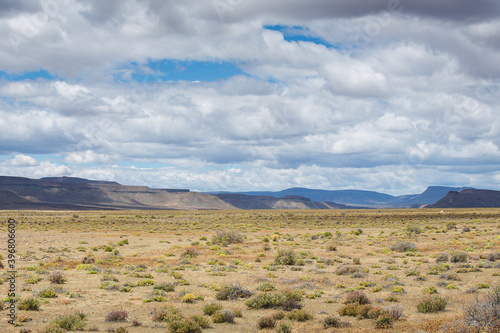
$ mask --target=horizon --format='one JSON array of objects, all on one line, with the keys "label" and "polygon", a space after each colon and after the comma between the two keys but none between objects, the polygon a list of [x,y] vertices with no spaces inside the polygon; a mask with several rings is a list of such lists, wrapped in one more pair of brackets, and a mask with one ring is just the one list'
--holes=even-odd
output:
[{"label": "horizon", "polygon": [[160,188],[184,188],[199,192],[278,191],[295,187],[331,190],[363,190],[395,195],[422,193],[430,186],[466,187],[500,190],[500,121],[498,105],[500,101],[500,69],[496,64],[500,56],[500,2],[492,0],[442,2],[401,0],[323,1],[273,1],[216,0],[199,3],[166,3],[155,0],[135,1],[55,0],[50,3],[22,0],[0,4],[0,30],[6,38],[0,39],[0,171],[2,175],[35,178],[67,176]]},{"label": "horizon", "polygon": [[[429,185],[425,190],[415,193],[392,194],[375,190],[368,190],[360,188],[320,189],[322,188],[293,187],[273,190],[263,190],[241,191],[225,191],[221,190],[209,191],[199,191],[195,189],[186,188],[182,188],[184,190],[189,190],[190,192],[194,192],[212,194],[235,193],[250,193],[267,192],[276,193],[291,190],[297,190],[326,191],[347,191],[370,192],[393,196],[393,197],[412,195],[419,195],[431,188],[453,188],[483,190],[494,190],[489,188],[481,188],[461,186],[432,185]],[[32,178],[35,180],[39,180],[55,178],[70,178],[93,181],[115,182],[102,179],[90,179],[68,176],[62,176],[60,177],[56,176],[52,177]],[[148,186],[150,188],[158,190],[165,189],[173,189],[180,190],[181,188],[167,188]],[[119,185],[128,186],[147,186],[143,184],[125,184],[117,182]],[[0,177],[15,177],[26,178],[28,177],[16,176],[10,176],[0,175]]]}]

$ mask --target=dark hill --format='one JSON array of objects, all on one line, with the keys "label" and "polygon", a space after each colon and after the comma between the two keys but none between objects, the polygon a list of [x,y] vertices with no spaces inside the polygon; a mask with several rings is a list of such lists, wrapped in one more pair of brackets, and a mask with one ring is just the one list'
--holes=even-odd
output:
[{"label": "dark hill", "polygon": [[302,188],[292,188],[276,192],[241,192],[241,194],[252,195],[261,195],[277,197],[277,198],[285,196],[294,195],[304,197],[316,202],[333,202],[340,204],[351,206],[357,206],[380,207],[387,205],[396,200],[396,197],[378,192],[357,190],[322,190]]},{"label": "dark hill", "polygon": [[235,209],[235,207],[211,195],[180,190],[154,189],[144,186],[129,186],[121,185],[115,182],[95,181],[78,178],[66,177],[61,177],[38,179],[33,179],[18,177],[10,177],[0,176],[0,209],[6,210],[11,209]]},{"label": "dark hill", "polygon": [[417,208],[423,205],[431,204],[435,203],[439,200],[446,196],[450,191],[456,191],[458,192],[466,188],[447,187],[439,186],[429,186],[423,193],[416,195],[409,195],[397,197],[396,201],[392,203],[395,207],[410,208]]},{"label": "dark hill", "polygon": [[459,192],[455,191],[449,192],[445,197],[433,204],[425,206],[427,208],[475,208],[500,207],[500,191],[488,190],[469,189],[465,189]]},{"label": "dark hill", "polygon": [[264,195],[249,195],[234,193],[219,193],[221,194],[213,194],[226,202],[240,209],[343,209],[354,208],[348,206],[339,204],[332,202],[314,202],[308,198],[295,195],[289,195],[281,197],[268,196]]}]

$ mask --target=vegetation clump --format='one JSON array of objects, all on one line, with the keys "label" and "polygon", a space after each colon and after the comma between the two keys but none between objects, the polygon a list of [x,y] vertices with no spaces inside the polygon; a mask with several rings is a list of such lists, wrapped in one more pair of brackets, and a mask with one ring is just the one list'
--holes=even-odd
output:
[{"label": "vegetation clump", "polygon": [[448,302],[447,301],[444,297],[439,296],[435,296],[433,297],[429,297],[421,301],[417,306],[417,308],[418,312],[423,313],[433,313],[441,311],[444,311],[446,306]]},{"label": "vegetation clump", "polygon": [[289,249],[278,249],[277,255],[275,256],[274,263],[276,265],[295,265],[297,260],[297,256],[295,252],[293,250]]},{"label": "vegetation clump", "polygon": [[244,237],[241,232],[240,232],[236,230],[217,230],[216,235],[212,237],[212,243],[214,244],[229,245],[227,244],[241,243],[244,241]]},{"label": "vegetation clump", "polygon": [[416,250],[416,246],[415,243],[410,242],[406,241],[403,241],[399,242],[390,246],[389,249],[392,251],[400,252],[413,251],[411,250],[415,251]]}]

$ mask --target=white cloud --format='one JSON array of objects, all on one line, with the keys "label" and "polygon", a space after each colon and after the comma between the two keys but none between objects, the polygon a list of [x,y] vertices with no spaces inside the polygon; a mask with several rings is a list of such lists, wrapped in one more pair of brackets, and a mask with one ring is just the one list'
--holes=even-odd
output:
[{"label": "white cloud", "polygon": [[[198,189],[279,189],[294,185],[321,188],[363,188],[408,193],[439,182],[458,185],[491,186],[499,172],[486,167],[498,162],[499,126],[497,106],[500,101],[497,61],[500,57],[498,1],[438,1],[401,2],[401,12],[388,13],[388,1],[233,1],[224,13],[217,12],[212,2],[55,0],[59,6],[50,14],[26,0],[0,4],[0,48],[0,71],[8,73],[0,81],[0,155],[16,157],[0,161],[1,174],[32,176],[69,175],[167,187],[188,187]],[[191,60],[231,63],[246,73],[212,82],[158,81],[163,69],[147,67],[147,60],[178,59],[187,67]],[[286,38],[279,32],[263,28],[267,25],[302,26],[309,36],[321,38],[335,47]],[[45,69],[57,79],[13,80],[8,76]],[[65,158],[53,162],[51,154]]]},{"label": "white cloud", "polygon": [[39,164],[36,159],[30,156],[19,154],[21,155],[16,155],[13,159],[8,162],[8,164],[17,167],[19,167],[34,166]]}]

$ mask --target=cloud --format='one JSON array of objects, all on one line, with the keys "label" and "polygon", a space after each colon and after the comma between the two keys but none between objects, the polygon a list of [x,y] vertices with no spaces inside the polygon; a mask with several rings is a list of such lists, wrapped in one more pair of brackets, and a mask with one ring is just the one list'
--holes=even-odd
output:
[{"label": "cloud", "polygon": [[55,0],[50,8],[26,0],[0,3],[0,47],[0,149],[2,174],[31,176],[70,175],[163,187],[184,187],[207,190],[280,189],[291,186],[323,188],[364,188],[402,193],[423,190],[425,186],[445,182],[449,185],[492,186],[499,172],[488,167],[498,161],[500,124],[498,119],[500,46],[498,42],[500,4],[496,1],[396,1],[303,1],[299,0],[194,2],[149,0],[142,1]]},{"label": "cloud", "polygon": [[36,159],[30,156],[23,155],[19,154],[21,155],[17,155],[11,160],[10,160],[8,164],[16,167],[27,166],[34,166],[39,164]]}]

